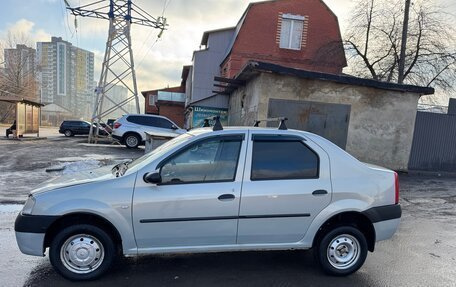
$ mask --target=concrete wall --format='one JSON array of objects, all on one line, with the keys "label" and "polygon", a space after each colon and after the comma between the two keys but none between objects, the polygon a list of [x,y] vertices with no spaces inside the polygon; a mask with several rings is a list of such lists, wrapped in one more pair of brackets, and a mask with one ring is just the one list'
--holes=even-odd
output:
[{"label": "concrete wall", "polygon": [[246,86],[235,91],[231,97],[229,116],[231,125],[251,125],[256,118],[262,119],[267,117],[269,98],[305,101],[311,101],[351,105],[346,151],[362,161],[375,164],[398,170],[407,170],[412,141],[419,94],[407,93],[334,83],[328,81],[301,79],[295,77],[261,73],[260,75],[249,81]]}]

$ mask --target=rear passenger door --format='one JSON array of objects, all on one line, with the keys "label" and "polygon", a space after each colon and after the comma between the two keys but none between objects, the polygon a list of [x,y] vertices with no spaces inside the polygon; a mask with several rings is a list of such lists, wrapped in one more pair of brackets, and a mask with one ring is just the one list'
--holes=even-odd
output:
[{"label": "rear passenger door", "polygon": [[298,135],[282,134],[271,135],[258,132],[251,135],[246,161],[240,207],[237,244],[277,243],[292,243],[300,241],[304,236],[310,224],[317,214],[330,203],[332,193],[329,169],[329,159],[325,151],[315,144]]},{"label": "rear passenger door", "polygon": [[71,124],[72,130],[74,130],[74,134],[82,134],[83,132],[83,123],[79,121],[72,121]]}]

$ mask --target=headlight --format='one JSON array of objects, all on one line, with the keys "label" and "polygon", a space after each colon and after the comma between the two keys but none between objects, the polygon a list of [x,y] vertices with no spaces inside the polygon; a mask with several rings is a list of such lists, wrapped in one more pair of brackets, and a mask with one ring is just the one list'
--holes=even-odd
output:
[{"label": "headlight", "polygon": [[36,201],[34,197],[31,195],[30,194],[22,210],[22,214],[31,214],[34,207]]}]

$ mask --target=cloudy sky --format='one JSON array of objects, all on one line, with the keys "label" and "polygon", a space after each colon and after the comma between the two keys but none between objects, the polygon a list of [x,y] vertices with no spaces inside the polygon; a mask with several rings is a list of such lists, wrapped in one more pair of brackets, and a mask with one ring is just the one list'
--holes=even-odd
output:
[{"label": "cloudy sky", "polygon": [[[137,25],[132,27],[133,48],[137,70],[138,86],[140,91],[165,87],[179,84],[182,65],[190,64],[193,50],[198,49],[203,31],[232,26],[235,25],[250,1],[246,0],[135,0],[134,2],[153,16],[166,16],[169,27],[160,40],[156,41],[158,30]],[[31,45],[35,46],[35,41],[50,41],[50,36],[59,36],[79,47],[94,52],[96,59],[95,67],[96,81],[98,81],[99,73],[107,36],[108,21],[95,19],[78,17],[76,30],[74,17],[65,10],[64,0],[1,0],[0,19],[0,38],[4,39],[9,31],[14,34],[22,33],[28,36]],[[326,4],[332,9],[339,18],[342,29],[349,20],[349,14],[352,4],[352,0],[325,0]],[[94,2],[96,0],[67,0],[71,6],[78,6]],[[456,14],[456,0],[444,0],[449,4],[450,10]]]}]

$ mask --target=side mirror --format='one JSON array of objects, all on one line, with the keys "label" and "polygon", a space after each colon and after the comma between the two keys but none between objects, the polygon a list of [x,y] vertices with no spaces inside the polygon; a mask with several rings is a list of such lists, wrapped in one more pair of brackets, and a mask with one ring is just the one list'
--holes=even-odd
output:
[{"label": "side mirror", "polygon": [[173,125],[172,124],[171,129],[176,130],[179,128],[175,125]]},{"label": "side mirror", "polygon": [[152,172],[154,173],[148,173],[144,174],[143,179],[146,183],[159,184],[163,181],[162,180],[160,173],[156,172]]}]

